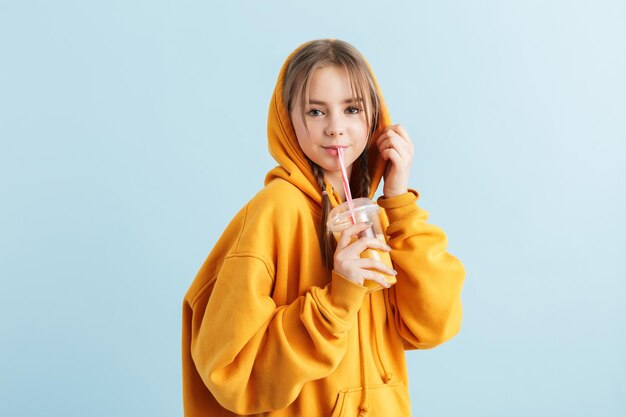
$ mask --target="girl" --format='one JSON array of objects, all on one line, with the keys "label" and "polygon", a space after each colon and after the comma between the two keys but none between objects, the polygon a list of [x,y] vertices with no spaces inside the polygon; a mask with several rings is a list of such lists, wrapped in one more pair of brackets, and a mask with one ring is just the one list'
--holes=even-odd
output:
[{"label": "girl", "polygon": [[[340,40],[317,40],[300,45],[287,59],[282,68],[270,104],[268,123],[269,150],[279,165],[267,174],[264,188],[235,216],[202,266],[184,298],[183,310],[183,400],[186,417],[251,415],[278,416],[410,416],[404,349],[431,349],[458,333],[461,321],[460,295],[465,273],[462,263],[446,251],[446,236],[440,228],[427,223],[428,213],[417,205],[418,193],[407,187],[414,149],[405,128],[391,123],[379,89],[366,61],[352,46]],[[383,195],[377,201],[388,244],[372,238],[356,238],[368,225],[358,223],[345,229],[336,243],[326,227],[328,212],[345,199],[337,150],[342,147],[354,197],[373,197],[380,181],[384,179]],[[359,258],[365,249],[389,251],[394,269],[377,260]],[[366,280],[376,281],[385,288],[371,292],[363,285]],[[380,273],[395,275],[398,282],[391,287]]]}]

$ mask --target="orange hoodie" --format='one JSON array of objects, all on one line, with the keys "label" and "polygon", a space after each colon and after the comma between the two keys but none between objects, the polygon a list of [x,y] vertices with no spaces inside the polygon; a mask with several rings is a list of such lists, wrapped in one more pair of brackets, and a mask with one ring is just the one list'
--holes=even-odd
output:
[{"label": "orange hoodie", "polygon": [[[429,349],[453,337],[459,331],[462,313],[460,296],[466,271],[460,261],[446,251],[447,239],[442,229],[427,223],[428,213],[417,205],[418,193],[412,190],[404,195],[378,199],[394,268],[398,271],[397,284],[388,289],[373,292],[324,267],[320,250],[318,227],[321,221],[321,191],[299,146],[281,93],[284,75],[292,53],[283,65],[271,100],[268,121],[269,150],[279,165],[268,173],[264,187],[232,220],[202,266],[184,298],[182,332],[183,412],[188,417],[253,415],[274,416],[410,416],[404,349]],[[381,179],[386,165],[373,145],[369,150],[372,197]],[[383,102],[376,137],[391,123]],[[339,203],[338,195],[326,184],[333,206]]]}]

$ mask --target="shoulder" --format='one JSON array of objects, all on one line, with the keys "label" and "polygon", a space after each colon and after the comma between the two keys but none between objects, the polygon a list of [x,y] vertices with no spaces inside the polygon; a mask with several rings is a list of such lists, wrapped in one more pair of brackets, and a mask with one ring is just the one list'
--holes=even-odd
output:
[{"label": "shoulder", "polygon": [[315,215],[309,198],[295,186],[282,179],[275,179],[268,184],[251,199],[241,213],[242,224],[240,241],[249,243],[248,250],[260,243],[270,244],[279,240],[289,239],[304,224],[313,224]]},{"label": "shoulder", "polygon": [[294,185],[282,179],[278,178],[273,180],[268,184],[252,198],[248,204],[248,216],[255,213],[267,216],[268,215],[273,216],[277,215],[291,217],[300,215],[304,213],[310,213],[311,205],[308,197],[299,189]]},{"label": "shoulder", "polygon": [[240,212],[238,222],[238,233],[230,238],[230,245],[229,256],[241,259],[245,257],[253,257],[262,261],[266,266],[268,271],[275,271],[277,259],[288,255],[288,249],[300,244],[303,236],[312,236],[316,234],[316,220],[306,196],[296,187],[281,179],[276,179],[268,184],[252,198]]}]

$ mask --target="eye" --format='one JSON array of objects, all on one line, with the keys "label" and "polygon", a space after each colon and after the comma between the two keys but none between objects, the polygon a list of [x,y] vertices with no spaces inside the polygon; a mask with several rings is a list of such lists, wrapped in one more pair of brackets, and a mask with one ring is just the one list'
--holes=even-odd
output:
[{"label": "eye", "polygon": [[312,116],[319,116],[323,114],[320,109],[311,109],[305,114]]},{"label": "eye", "polygon": [[350,114],[356,114],[360,113],[361,109],[357,107],[352,106],[347,109],[346,112]]}]

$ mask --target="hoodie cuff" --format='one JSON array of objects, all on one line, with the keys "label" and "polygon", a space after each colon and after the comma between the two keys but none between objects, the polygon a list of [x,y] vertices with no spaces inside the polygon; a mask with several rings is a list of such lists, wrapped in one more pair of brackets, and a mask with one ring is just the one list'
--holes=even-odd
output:
[{"label": "hoodie cuff", "polygon": [[334,313],[341,319],[347,322],[351,322],[363,303],[363,299],[366,294],[368,289],[364,286],[350,280],[341,274],[333,270],[332,272],[330,298]]},{"label": "hoodie cuff", "polygon": [[367,292],[368,288],[350,280],[333,270],[332,272],[330,285],[326,286],[316,297],[324,314],[335,323],[334,327],[336,331],[342,332],[348,330],[352,325],[353,321],[363,302],[363,299]]},{"label": "hoodie cuff", "polygon": [[387,198],[383,196],[379,197],[377,200],[378,205],[384,209],[389,220],[390,224],[407,216],[417,211],[418,209],[416,204],[415,204],[419,197],[419,193],[415,190],[409,189],[407,193],[400,195]]}]

